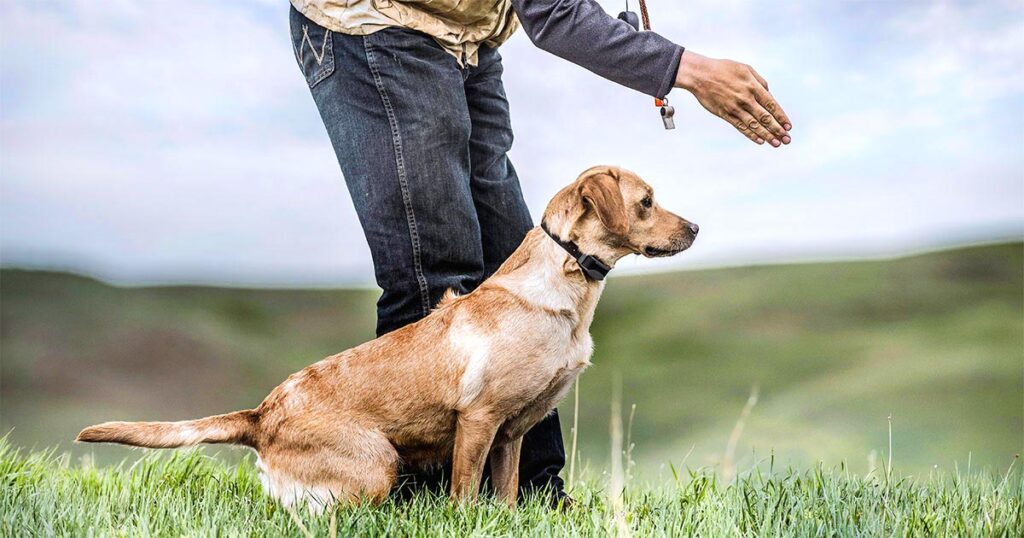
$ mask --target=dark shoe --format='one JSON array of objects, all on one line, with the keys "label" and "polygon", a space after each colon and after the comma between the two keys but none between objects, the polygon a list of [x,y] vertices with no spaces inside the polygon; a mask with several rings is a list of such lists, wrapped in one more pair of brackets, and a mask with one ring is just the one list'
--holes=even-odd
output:
[{"label": "dark shoe", "polygon": [[568,513],[573,510],[576,505],[575,500],[562,489],[552,491],[550,498],[550,506],[552,510],[563,513]]},{"label": "dark shoe", "polygon": [[391,493],[392,498],[398,501],[410,501],[415,497],[420,494],[443,496],[448,495],[451,471],[449,465],[443,466],[433,466],[423,469],[401,469],[396,484]]}]

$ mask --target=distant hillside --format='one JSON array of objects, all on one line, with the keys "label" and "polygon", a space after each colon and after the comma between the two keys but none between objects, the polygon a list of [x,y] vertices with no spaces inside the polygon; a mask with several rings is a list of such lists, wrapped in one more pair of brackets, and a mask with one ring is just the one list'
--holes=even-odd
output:
[{"label": "distant hillside", "polygon": [[[634,456],[646,476],[655,477],[669,463],[697,466],[719,464],[728,436],[753,385],[759,386],[760,400],[751,413],[736,452],[740,467],[775,452],[777,464],[846,461],[857,471],[866,471],[872,450],[880,455],[887,445],[887,417],[892,416],[894,462],[905,471],[923,473],[936,464],[949,469],[955,462],[1004,469],[1024,443],[1024,245],[1018,243],[947,251],[897,260],[724,269],[611,279],[594,323],[595,365],[582,376],[581,451],[597,467],[607,459],[609,399],[613,374],[621,375],[626,417],[636,403],[632,434]],[[0,273],[0,425],[18,446],[71,445],[70,441],[81,426],[107,419],[179,419],[252,406],[290,373],[326,355],[373,337],[375,290],[287,291],[192,287],[118,288],[73,275],[5,270]],[[572,396],[561,408],[567,439],[572,419]],[[114,447],[98,451],[101,458],[128,454]]]}]

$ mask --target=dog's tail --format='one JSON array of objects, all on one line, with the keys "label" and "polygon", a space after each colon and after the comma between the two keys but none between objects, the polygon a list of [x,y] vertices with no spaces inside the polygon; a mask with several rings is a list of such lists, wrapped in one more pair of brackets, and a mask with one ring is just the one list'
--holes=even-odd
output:
[{"label": "dog's tail", "polygon": [[105,442],[152,448],[172,448],[195,445],[202,443],[226,443],[246,445],[255,448],[255,441],[258,424],[258,414],[253,410],[245,410],[195,420],[174,422],[108,422],[86,428],[77,435],[76,442]]}]

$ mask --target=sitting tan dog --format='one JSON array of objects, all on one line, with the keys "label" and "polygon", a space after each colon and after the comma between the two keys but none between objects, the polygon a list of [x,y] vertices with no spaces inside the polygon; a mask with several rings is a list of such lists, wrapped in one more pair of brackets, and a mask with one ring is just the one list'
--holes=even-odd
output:
[{"label": "sitting tan dog", "polygon": [[511,506],[516,502],[521,437],[556,406],[589,362],[593,350],[589,329],[607,271],[624,255],[671,256],[691,246],[699,227],[665,210],[654,201],[651,187],[633,173],[614,167],[594,167],[556,194],[546,209],[541,226],[530,231],[523,242],[495,274],[466,296],[447,294],[433,312],[424,319],[305,368],[274,389],[256,409],[182,422],[108,422],[82,430],[78,442],[111,442],[153,448],[167,448],[207,443],[234,443],[254,448],[265,489],[286,506],[305,501],[314,512],[334,501],[384,500],[395,485],[399,465],[430,465],[452,460],[451,497],[462,500],[476,498],[485,461],[489,457],[495,493]]}]

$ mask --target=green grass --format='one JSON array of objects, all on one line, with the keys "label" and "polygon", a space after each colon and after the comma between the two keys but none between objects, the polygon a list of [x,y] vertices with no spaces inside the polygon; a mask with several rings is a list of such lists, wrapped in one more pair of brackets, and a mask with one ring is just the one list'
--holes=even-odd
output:
[{"label": "green grass", "polygon": [[968,536],[1020,536],[1024,531],[1024,485],[1017,471],[998,476],[977,473],[913,479],[855,474],[843,466],[828,470],[818,466],[805,471],[772,469],[769,461],[726,484],[705,470],[690,471],[659,487],[628,485],[618,512],[608,500],[606,482],[585,482],[573,491],[578,504],[567,513],[552,512],[533,499],[511,511],[488,498],[468,507],[456,507],[441,495],[421,495],[408,502],[341,508],[316,517],[303,510],[287,511],[265,497],[251,461],[231,465],[197,450],[150,454],[134,463],[101,469],[51,452],[20,453],[0,441],[0,536],[58,535],[187,536],[473,536],[632,535],[641,536],[833,535],[856,536],[923,535]]}]

